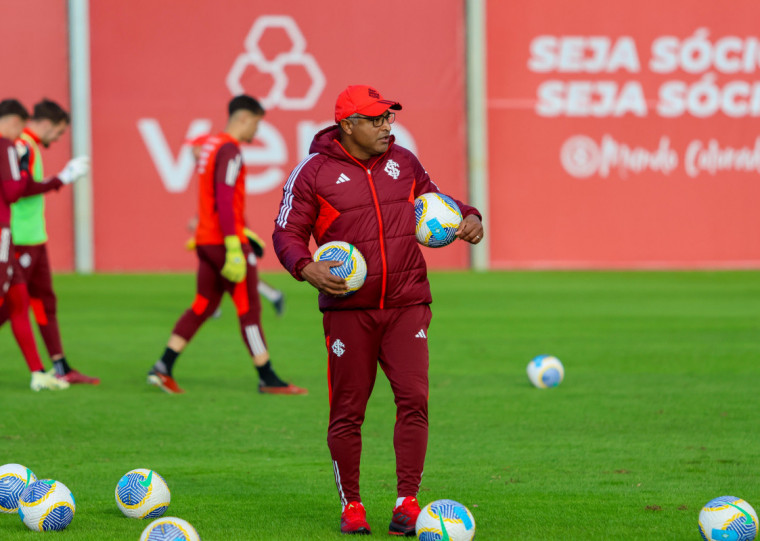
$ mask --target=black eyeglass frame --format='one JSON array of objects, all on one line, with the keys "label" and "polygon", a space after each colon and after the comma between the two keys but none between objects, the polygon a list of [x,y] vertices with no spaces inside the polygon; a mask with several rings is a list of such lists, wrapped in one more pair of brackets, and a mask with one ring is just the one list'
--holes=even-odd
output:
[{"label": "black eyeglass frame", "polygon": [[358,114],[351,115],[349,118],[365,119],[366,120],[372,121],[373,127],[378,128],[382,126],[387,119],[389,125],[392,125],[395,121],[395,112],[387,112],[382,115],[371,117]]}]

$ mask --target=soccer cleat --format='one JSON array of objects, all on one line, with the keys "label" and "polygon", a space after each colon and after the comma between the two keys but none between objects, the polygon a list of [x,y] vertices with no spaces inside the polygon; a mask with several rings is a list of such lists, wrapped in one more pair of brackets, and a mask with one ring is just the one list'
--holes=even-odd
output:
[{"label": "soccer cleat", "polygon": [[406,536],[415,536],[415,528],[416,522],[421,510],[417,498],[409,496],[404,499],[400,505],[394,508],[391,522],[389,528],[389,535]]},{"label": "soccer cleat", "polygon": [[352,534],[367,535],[372,533],[366,519],[366,512],[362,503],[354,501],[348,504],[344,509],[341,515],[341,533],[346,534]]},{"label": "soccer cleat", "polygon": [[35,392],[43,390],[61,390],[69,388],[70,384],[66,381],[57,379],[52,370],[49,372],[32,372],[30,387]]},{"label": "soccer cleat", "polygon": [[277,316],[280,317],[284,314],[285,310],[285,297],[284,293],[280,292],[278,298],[272,302],[274,308]]},{"label": "soccer cleat", "polygon": [[76,370],[72,369],[68,373],[64,375],[60,375],[56,374],[56,377],[60,380],[66,381],[71,384],[88,384],[97,385],[100,383],[100,379],[96,377],[92,377],[85,375],[80,372]]},{"label": "soccer cleat", "polygon": [[168,375],[158,371],[154,368],[149,371],[147,378],[147,383],[158,387],[165,392],[169,394],[179,394],[184,393],[184,390],[180,388],[174,379]]},{"label": "soccer cleat", "polygon": [[303,395],[308,394],[307,389],[298,387],[290,383],[283,386],[266,386],[263,381],[259,381],[258,389],[259,393],[264,394],[294,395]]}]

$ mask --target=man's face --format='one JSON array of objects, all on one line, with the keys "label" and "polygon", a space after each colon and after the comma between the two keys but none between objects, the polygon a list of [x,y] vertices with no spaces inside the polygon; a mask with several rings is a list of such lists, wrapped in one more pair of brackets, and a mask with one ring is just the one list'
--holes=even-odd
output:
[{"label": "man's face", "polygon": [[387,151],[390,143],[391,125],[389,115],[393,113],[386,112],[379,117],[365,117],[361,116],[347,119],[341,122],[347,137],[351,142],[352,150],[360,154],[355,156],[360,159],[368,159],[373,156],[381,155]]},{"label": "man's face", "polygon": [[262,118],[261,114],[260,116],[246,110],[246,115],[241,119],[243,132],[239,141],[246,143],[251,143],[253,140],[258,129],[259,123]]},{"label": "man's face", "polygon": [[50,144],[56,141],[61,137],[68,127],[68,123],[64,121],[55,124],[51,121],[46,119],[40,122],[40,132],[37,134],[44,147],[48,148]]}]

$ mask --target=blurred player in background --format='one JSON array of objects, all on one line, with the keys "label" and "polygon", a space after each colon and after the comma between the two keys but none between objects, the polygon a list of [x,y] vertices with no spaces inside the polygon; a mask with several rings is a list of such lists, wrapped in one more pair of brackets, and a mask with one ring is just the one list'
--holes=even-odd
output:
[{"label": "blurred player in background", "polygon": [[[427,335],[432,316],[429,305],[432,301],[425,262],[415,237],[414,198],[438,189],[416,157],[408,150],[394,144],[391,128],[400,103],[383,99],[376,89],[363,85],[350,86],[337,97],[334,125],[315,134],[308,156],[294,169],[283,189],[283,197],[273,236],[275,252],[283,265],[297,280],[306,280],[320,292],[319,303],[328,350],[329,422],[327,439],[342,508],[341,532],[347,534],[370,534],[370,529],[358,487],[362,444],[361,431],[367,403],[374,385],[379,363],[390,383],[397,408],[393,443],[396,456],[397,498],[389,527],[390,535],[413,536],[420,509],[417,499],[428,442],[428,352]],[[313,235],[318,245],[335,240],[351,243],[365,256],[368,272],[364,285],[349,297],[345,280],[330,273],[330,267],[342,264],[329,261],[313,262],[309,248],[309,237]],[[484,235],[478,210],[457,201],[464,218],[455,236],[476,245]]]},{"label": "blurred player in background", "polygon": [[269,394],[305,394],[306,390],[285,382],[278,377],[272,367],[261,324],[256,259],[245,234],[244,218],[245,204],[245,169],[239,143],[251,143],[265,111],[257,101],[248,95],[234,97],[228,104],[228,121],[224,132],[208,138],[201,148],[198,164],[200,185],[198,223],[195,240],[199,264],[197,276],[197,295],[192,305],[177,321],[163,354],[148,373],[148,382],[171,394],[183,392],[171,375],[177,358],[200,327],[217,309],[224,293],[230,294],[237,311],[242,335],[259,375],[259,392]]},{"label": "blurred player in background", "polygon": [[[48,239],[45,216],[45,200],[42,193],[22,198],[11,206],[11,226],[12,238],[21,274],[28,290],[33,314],[58,378],[73,384],[98,384],[101,380],[83,374],[69,366],[63,349],[57,317],[57,301],[52,282],[52,273],[47,248]],[[47,148],[64,134],[70,123],[70,116],[60,105],[44,98],[34,106],[33,113],[22,134],[16,141],[16,149],[28,158],[28,170],[35,182],[43,182],[44,172],[40,146]],[[0,325],[9,317],[8,311],[0,308]]]},{"label": "blurred player in background", "polygon": [[[284,314],[285,308],[285,296],[283,291],[275,288],[259,277],[257,290],[259,294],[270,302],[275,310],[276,315],[280,317]],[[244,231],[253,252],[256,257],[260,259],[263,256],[266,245],[260,237],[256,233],[246,227]],[[195,234],[198,224],[198,219],[196,215],[189,222],[187,228]],[[195,235],[186,242],[186,248],[192,252],[196,249]],[[218,308],[213,315],[213,317],[220,317],[222,308]],[[204,140],[208,138],[207,134],[203,139]],[[198,149],[200,152],[200,143]]]},{"label": "blurred player in background", "polygon": [[80,157],[70,160],[58,176],[42,182],[34,182],[28,170],[30,157],[25,146],[21,146],[23,155],[19,157],[14,141],[21,136],[29,114],[22,104],[13,98],[0,101],[0,309],[7,310],[13,333],[32,374],[30,388],[36,392],[43,389],[58,390],[68,388],[70,382],[55,377],[53,373],[45,371],[37,349],[29,317],[29,296],[18,261],[15,256],[10,227],[11,205],[21,197],[39,194],[71,183],[89,172],[89,157]]}]

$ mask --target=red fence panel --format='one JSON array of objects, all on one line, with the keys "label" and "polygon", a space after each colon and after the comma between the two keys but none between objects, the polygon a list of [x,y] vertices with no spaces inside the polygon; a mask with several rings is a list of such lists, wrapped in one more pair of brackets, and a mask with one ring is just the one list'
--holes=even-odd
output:
[{"label": "red fence panel", "polygon": [[[312,135],[324,124],[331,122],[336,96],[348,84],[370,84],[404,105],[393,130],[401,145],[412,147],[443,190],[466,200],[466,175],[464,99],[464,26],[461,2],[437,4],[433,18],[423,3],[392,0],[383,4],[383,15],[367,3],[316,3],[306,0],[285,0],[267,7],[245,0],[215,1],[137,0],[127,3],[91,2],[95,247],[96,269],[103,271],[192,269],[195,257],[183,250],[188,219],[196,212],[197,179],[193,175],[193,160],[185,140],[202,132],[223,130],[228,99],[243,91],[261,99],[268,111],[255,142],[243,149],[248,171],[247,217],[252,228],[265,239],[270,239],[283,185],[291,169],[306,155]],[[461,268],[467,265],[467,247],[460,243],[445,249],[425,251],[429,263],[435,267]],[[281,268],[272,253],[261,260],[264,269]]]},{"label": "red fence panel", "polygon": [[760,11],[757,2],[746,0],[731,2],[731,10],[708,0],[609,2],[601,0],[578,0],[570,6],[560,1],[540,0],[532,2],[488,2],[488,89],[492,265],[500,267],[760,267],[760,214],[754,209],[760,197],[760,36],[756,24]]},{"label": "red fence panel", "polygon": [[[68,56],[67,0],[29,0],[24,2],[4,2],[2,8],[2,30],[5,47],[0,57],[0,99],[13,98],[19,99],[31,113],[34,104],[43,98],[54,100],[69,111],[70,102]],[[71,188],[65,188],[60,191],[46,196],[46,210],[49,256],[55,270],[72,270],[74,266],[72,196]],[[59,172],[71,156],[71,145],[70,132],[68,131],[48,149],[41,150],[46,175],[53,175]]]}]

